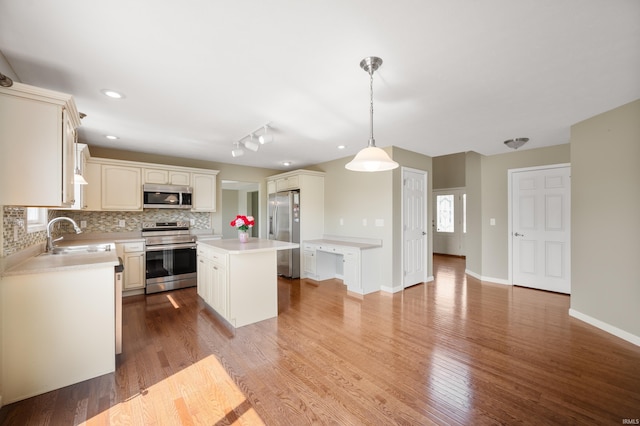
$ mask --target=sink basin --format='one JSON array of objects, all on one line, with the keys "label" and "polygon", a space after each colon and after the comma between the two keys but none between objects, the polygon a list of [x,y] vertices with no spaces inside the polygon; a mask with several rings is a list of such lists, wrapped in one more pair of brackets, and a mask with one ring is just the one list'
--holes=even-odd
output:
[{"label": "sink basin", "polygon": [[51,251],[43,253],[42,255],[54,255],[75,254],[79,254],[101,252],[110,251],[115,250],[115,245],[112,243],[103,243],[101,244],[91,244],[77,245],[57,246]]}]

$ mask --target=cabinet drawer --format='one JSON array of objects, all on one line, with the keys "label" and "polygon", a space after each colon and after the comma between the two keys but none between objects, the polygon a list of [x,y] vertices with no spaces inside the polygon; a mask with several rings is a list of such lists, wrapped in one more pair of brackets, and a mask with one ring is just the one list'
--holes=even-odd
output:
[{"label": "cabinet drawer", "polygon": [[135,243],[127,243],[123,244],[123,250],[125,253],[134,252],[143,252],[144,250],[144,242],[137,242]]}]

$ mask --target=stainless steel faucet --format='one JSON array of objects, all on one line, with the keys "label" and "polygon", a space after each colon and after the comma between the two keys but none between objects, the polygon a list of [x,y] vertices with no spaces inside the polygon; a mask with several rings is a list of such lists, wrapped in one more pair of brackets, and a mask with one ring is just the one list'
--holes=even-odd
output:
[{"label": "stainless steel faucet", "polygon": [[47,225],[47,238],[46,251],[50,252],[55,250],[54,243],[63,239],[63,237],[60,237],[54,240],[51,235],[51,231],[52,225],[60,221],[66,220],[70,222],[73,226],[76,233],[78,234],[82,232],[81,228],[77,224],[73,219],[66,217],[56,217],[50,221]]}]

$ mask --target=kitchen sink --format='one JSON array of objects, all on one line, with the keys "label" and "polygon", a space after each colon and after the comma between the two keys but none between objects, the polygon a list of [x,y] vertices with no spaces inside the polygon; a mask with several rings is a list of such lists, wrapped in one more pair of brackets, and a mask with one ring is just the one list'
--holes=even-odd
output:
[{"label": "kitchen sink", "polygon": [[101,243],[99,244],[68,245],[62,246],[55,246],[52,251],[47,252],[41,254],[43,255],[53,255],[76,254],[80,254],[102,252],[110,251],[115,250],[115,243]]}]

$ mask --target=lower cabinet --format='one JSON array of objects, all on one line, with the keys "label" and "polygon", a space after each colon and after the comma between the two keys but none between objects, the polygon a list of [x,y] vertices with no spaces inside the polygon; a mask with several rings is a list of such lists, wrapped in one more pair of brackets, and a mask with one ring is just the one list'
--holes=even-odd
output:
[{"label": "lower cabinet", "polygon": [[116,243],[116,249],[118,256],[122,259],[124,267],[123,280],[123,291],[144,289],[146,280],[145,263],[144,242],[133,242],[129,243]]},{"label": "lower cabinet", "polygon": [[198,260],[197,283],[197,292],[200,297],[219,314],[225,319],[229,321],[229,296],[227,270],[227,255],[222,254],[211,249],[205,246],[199,245],[197,251]]},{"label": "lower cabinet", "polygon": [[305,245],[303,251],[303,277],[314,278],[316,277],[316,250],[315,246]]}]

